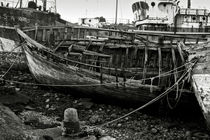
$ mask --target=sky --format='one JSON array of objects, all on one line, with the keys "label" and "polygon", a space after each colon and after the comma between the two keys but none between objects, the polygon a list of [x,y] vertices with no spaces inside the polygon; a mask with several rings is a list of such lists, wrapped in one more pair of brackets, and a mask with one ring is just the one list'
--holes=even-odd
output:
[{"label": "sky", "polygon": [[[115,16],[115,0],[57,0],[57,11],[61,16],[63,18],[71,22],[78,22],[78,19],[84,17],[98,17],[102,16],[106,18],[114,18]],[[133,20],[133,16],[131,6],[133,2],[137,1],[139,0],[119,0],[118,17],[119,18],[124,19],[128,19]],[[210,10],[210,0],[191,0],[192,6],[192,8],[206,8]],[[186,7],[187,3],[187,0],[180,0],[180,6],[182,7]],[[153,0],[155,1],[157,0]]]},{"label": "sky", "polygon": [[[56,1],[57,11],[61,16],[64,19],[74,23],[79,21],[79,18],[90,17],[88,18],[100,17],[102,16],[109,19],[113,19],[114,22],[115,14],[116,0],[46,0],[49,1],[48,6],[53,3],[52,2]],[[133,3],[140,0],[117,0],[119,1],[118,12],[118,18],[123,19],[129,19],[131,22],[134,18],[131,7]],[[191,0],[192,6],[192,8],[206,8],[210,10],[210,0]],[[180,2],[180,6],[185,8],[187,4],[187,0],[179,0]],[[13,5],[17,5],[16,4],[18,0],[0,0],[0,2],[8,2],[13,1]],[[23,0],[23,6],[27,6],[27,1],[31,1],[29,0]],[[36,0],[38,1],[38,5],[42,5],[42,0]],[[141,0],[143,1],[148,1],[146,0]],[[156,1],[158,0],[153,0]]]}]

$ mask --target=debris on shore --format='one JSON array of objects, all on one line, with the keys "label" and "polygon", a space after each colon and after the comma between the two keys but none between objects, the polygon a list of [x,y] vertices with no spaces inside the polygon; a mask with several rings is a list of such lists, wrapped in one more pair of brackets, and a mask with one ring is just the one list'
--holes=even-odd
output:
[{"label": "debris on shore", "polygon": [[[0,102],[9,107],[7,110],[10,110],[10,115],[12,114],[16,117],[4,117],[4,112],[1,112],[0,121],[2,122],[0,132],[1,130],[0,137],[10,138],[10,136],[17,138],[16,134],[22,138],[27,131],[28,135],[36,136],[41,133],[46,135],[43,136],[54,138],[58,136],[62,138],[62,127],[61,125],[64,118],[63,114],[66,108],[75,108],[78,112],[80,124],[83,126],[100,126],[100,125],[120,117],[129,112],[134,110],[134,108],[117,105],[104,104],[95,102],[91,99],[85,98],[74,97],[69,94],[65,94],[58,91],[47,88],[34,85],[23,85],[11,82],[2,82],[0,87],[1,91],[1,100],[4,95],[17,97],[22,95],[19,101],[15,102],[7,102],[6,98]],[[119,121],[102,127],[103,133],[107,135],[99,140],[119,139],[122,140],[155,139],[187,139],[187,137],[195,138],[202,135],[202,137],[209,138],[209,136],[206,132],[206,128],[202,128],[203,124],[202,115],[190,115],[182,114],[170,115],[166,110],[163,114],[159,113],[153,109],[149,111],[138,112]],[[15,68],[10,71],[4,78],[13,81],[17,81],[35,83],[28,70],[26,69],[21,71]],[[97,136],[91,136],[90,139],[97,139]],[[6,68],[1,70],[1,74],[4,74]],[[185,114],[186,110],[184,110]]]}]

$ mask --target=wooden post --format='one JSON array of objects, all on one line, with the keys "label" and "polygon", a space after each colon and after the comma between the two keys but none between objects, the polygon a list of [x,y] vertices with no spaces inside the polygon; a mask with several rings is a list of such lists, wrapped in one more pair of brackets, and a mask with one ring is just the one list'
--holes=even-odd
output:
[{"label": "wooden post", "polygon": [[160,85],[161,81],[161,77],[160,76],[162,72],[162,59],[161,48],[159,46],[158,51],[158,57],[159,71],[159,78],[158,85]]},{"label": "wooden post", "polygon": [[123,67],[122,71],[123,73],[123,81],[124,83],[123,84],[125,88],[126,78],[125,68]]},{"label": "wooden post", "polygon": [[76,29],[78,30],[77,35],[77,39],[81,38],[80,37],[80,28]]},{"label": "wooden post", "polygon": [[[146,77],[147,68],[146,67],[148,60],[148,49],[146,45],[145,47],[145,55],[144,62],[143,75],[143,79],[147,78]],[[145,84],[145,80],[144,79],[142,83]]]},{"label": "wooden post", "polygon": [[103,65],[101,63],[100,74],[100,83],[103,84]]},{"label": "wooden post", "polygon": [[43,29],[42,41],[44,41],[42,42],[46,41],[46,29]]},{"label": "wooden post", "polygon": [[35,28],[35,32],[34,39],[37,40],[38,29],[38,25],[36,23]]},{"label": "wooden post", "polygon": [[118,72],[117,67],[115,67],[115,71],[116,79],[116,87],[118,87],[118,81],[119,83],[118,78]]},{"label": "wooden post", "polygon": [[[172,54],[173,65],[174,67],[172,68],[176,69],[177,68],[176,59],[175,52],[173,48],[171,48]],[[177,80],[177,70],[175,70],[174,75],[175,83]]]},{"label": "wooden post", "polygon": [[177,46],[179,52],[182,62],[183,65],[185,62],[182,49],[181,47],[181,43],[178,43]]}]

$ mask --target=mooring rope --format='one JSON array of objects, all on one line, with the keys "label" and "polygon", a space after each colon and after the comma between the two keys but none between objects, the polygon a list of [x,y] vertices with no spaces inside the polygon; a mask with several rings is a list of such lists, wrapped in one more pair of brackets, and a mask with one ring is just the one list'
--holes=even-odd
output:
[{"label": "mooring rope", "polygon": [[98,127],[102,127],[108,125],[112,123],[114,123],[126,117],[127,117],[136,112],[143,109],[159,100],[164,97],[171,91],[175,88],[177,84],[179,84],[180,81],[184,79],[187,74],[192,70],[192,67],[197,63],[195,62],[179,79],[176,83],[173,84],[175,85],[173,85],[164,92],[158,96],[142,106],[122,116],[118,118],[113,120],[100,125],[98,125]]},{"label": "mooring rope", "polygon": [[[120,84],[129,83],[130,79],[134,77],[132,77],[125,82],[114,82],[110,83],[98,84],[94,84],[78,85],[66,85],[50,84],[43,84],[35,83],[21,82],[17,81],[9,80],[4,79],[5,83],[6,82],[10,82],[18,84],[26,85],[43,86],[58,87],[85,87],[98,86],[102,86]],[[150,78],[146,78],[144,79],[140,79],[137,81],[148,80],[152,78]],[[161,77],[168,76],[169,74],[165,74],[167,75],[164,75]],[[182,72],[186,70],[180,70],[182,71],[178,71],[178,72]],[[1,80],[3,80],[3,78],[0,77]],[[171,74],[172,74],[174,73],[170,73],[171,76]],[[155,78],[158,76],[153,77]]]},{"label": "mooring rope", "polygon": [[[13,62],[4,74],[0,76],[0,80],[3,80],[1,79],[5,77],[5,76],[12,68],[17,61],[17,56],[19,55],[16,55],[14,62]],[[16,47],[12,50],[11,51],[7,56],[11,54],[13,51],[19,47],[21,46],[18,46]]]}]

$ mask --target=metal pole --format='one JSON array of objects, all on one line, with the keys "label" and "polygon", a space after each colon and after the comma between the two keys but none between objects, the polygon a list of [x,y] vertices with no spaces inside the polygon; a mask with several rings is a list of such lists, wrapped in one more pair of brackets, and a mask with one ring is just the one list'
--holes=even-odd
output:
[{"label": "metal pole", "polygon": [[187,8],[191,8],[191,0],[188,0]]},{"label": "metal pole", "polygon": [[55,0],[54,4],[55,2],[55,13],[57,13],[57,1]]},{"label": "metal pole", "polygon": [[115,20],[115,24],[117,24],[118,12],[118,0],[116,0],[116,9]]},{"label": "metal pole", "polygon": [[22,0],[20,0],[20,8],[22,8]]}]

